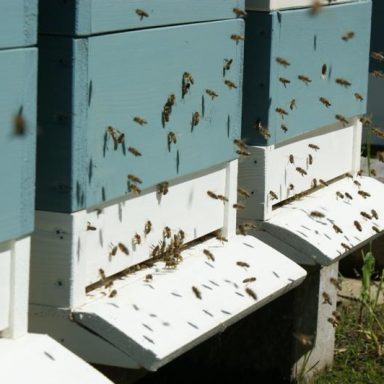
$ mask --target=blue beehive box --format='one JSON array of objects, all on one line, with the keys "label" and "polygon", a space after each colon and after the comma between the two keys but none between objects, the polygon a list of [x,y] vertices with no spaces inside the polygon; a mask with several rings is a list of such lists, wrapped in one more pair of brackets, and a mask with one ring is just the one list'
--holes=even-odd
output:
[{"label": "blue beehive box", "polygon": [[[310,8],[264,12],[248,12],[246,29],[244,87],[243,134],[252,145],[267,145],[276,144],[323,126],[336,123],[344,124],[335,116],[348,118],[365,113],[366,107],[368,68],[368,55],[370,32],[371,1],[362,1],[324,7],[316,14],[311,13]],[[260,126],[270,131],[260,134]]]}]

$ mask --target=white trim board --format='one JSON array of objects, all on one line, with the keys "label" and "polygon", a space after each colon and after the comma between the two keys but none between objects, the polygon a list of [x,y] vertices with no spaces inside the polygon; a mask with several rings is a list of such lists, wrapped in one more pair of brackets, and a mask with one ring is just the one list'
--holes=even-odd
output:
[{"label": "white trim board", "polygon": [[0,376],[0,382],[6,384],[18,384],[22,383],[39,384],[82,384],[86,383],[101,384],[112,384],[112,382],[95,369],[52,339],[45,335],[28,334],[16,340],[6,339],[0,339],[0,359],[1,363]]},{"label": "white trim board", "polygon": [[[313,0],[246,0],[246,9],[251,11],[252,10],[261,10],[266,11],[284,9],[309,7],[313,4]],[[352,0],[333,0],[332,4],[344,3],[354,1]],[[329,5],[329,0],[321,0],[323,5]]]},{"label": "white trim board", "polygon": [[[383,233],[384,227],[384,208],[382,201],[384,194],[384,185],[375,179],[368,177],[359,177],[355,180],[361,184],[360,188],[349,178],[340,180],[301,199],[276,209],[272,217],[261,224],[267,232],[274,237],[307,256],[307,264],[329,265],[357,249],[367,242]],[[377,212],[378,218],[367,219],[362,216],[361,212],[371,213],[372,208]],[[352,196],[353,200],[346,198],[342,199],[336,196],[337,190],[344,194],[347,192]],[[325,218],[317,218],[310,215],[315,210],[325,215]],[[367,192],[371,195],[365,198],[358,194],[358,190]],[[336,233],[333,227],[334,224],[341,229],[343,233]],[[353,222],[358,221],[362,227],[360,232]],[[377,227],[381,233],[376,233],[372,226]],[[343,248],[342,243],[346,245],[349,249]]]},{"label": "white trim board", "polygon": [[[160,262],[149,269],[139,271],[116,283],[114,287],[107,289],[100,289],[89,294],[89,303],[73,310],[74,320],[107,340],[121,351],[125,352],[141,366],[149,370],[153,371],[218,332],[222,332],[225,328],[298,285],[305,279],[306,271],[277,251],[251,236],[237,236],[225,243],[212,239],[183,252],[184,261],[173,270],[164,268],[164,263]],[[203,253],[203,249],[208,249],[215,256],[215,261],[209,260]],[[250,288],[257,296],[256,300],[246,293],[246,288]],[[200,300],[194,293],[192,287],[196,287],[202,295]],[[256,281],[248,283],[242,281],[251,277],[256,277]],[[111,298],[107,294],[116,288],[117,294]],[[150,282],[144,278],[149,274],[153,275]],[[244,266],[237,265],[238,261],[249,264]]]}]

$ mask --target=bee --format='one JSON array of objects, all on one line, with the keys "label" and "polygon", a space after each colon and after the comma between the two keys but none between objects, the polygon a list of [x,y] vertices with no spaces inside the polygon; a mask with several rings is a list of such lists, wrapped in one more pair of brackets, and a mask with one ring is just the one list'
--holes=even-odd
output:
[{"label": "bee", "polygon": [[147,274],[145,277],[144,281],[147,282],[151,282],[153,279],[153,275],[151,274]]},{"label": "bee", "polygon": [[304,346],[312,346],[313,344],[313,336],[303,334],[299,333],[294,333],[293,336]]},{"label": "bee", "polygon": [[152,224],[150,220],[149,220],[145,223],[144,230],[144,234],[147,235],[151,232],[152,228]]},{"label": "bee", "polygon": [[184,72],[182,79],[182,97],[183,99],[188,92],[191,86],[192,85],[194,84],[194,80],[191,74],[187,72]]},{"label": "bee", "polygon": [[333,311],[332,314],[337,321],[341,321],[342,318],[341,317],[340,313],[336,311]]},{"label": "bee", "polygon": [[285,114],[286,117],[288,114],[289,113],[282,108],[278,107],[274,110],[279,114],[280,114],[283,119]]},{"label": "bee", "polygon": [[243,150],[236,150],[236,153],[241,156],[250,156],[251,154],[250,152]]},{"label": "bee", "polygon": [[16,114],[13,120],[13,131],[15,135],[19,136],[23,136],[26,132],[26,122],[24,118],[21,113],[21,108],[19,112],[17,115]]},{"label": "bee", "polygon": [[319,99],[322,104],[328,108],[332,105],[331,104],[329,100],[324,97],[320,97]]},{"label": "bee", "polygon": [[229,80],[225,80],[224,82],[226,86],[230,89],[237,89],[237,85],[233,82]]},{"label": "bee", "polygon": [[104,270],[100,268],[99,270],[99,274],[101,278],[101,280],[105,280],[106,278],[106,276]]},{"label": "bee", "polygon": [[237,203],[235,203],[234,205],[233,203],[233,208],[238,210],[246,208],[245,207],[245,205]]},{"label": "bee", "polygon": [[321,1],[319,0],[312,0],[311,9],[310,7],[310,12],[313,16],[314,15],[318,14],[322,7]]},{"label": "bee", "polygon": [[178,263],[177,261],[173,259],[170,259],[165,261],[165,267],[168,269],[174,269],[176,268]]},{"label": "bee", "polygon": [[367,213],[368,212],[362,211],[360,212],[361,216],[362,216],[367,219],[371,220],[372,218],[372,216]]},{"label": "bee", "polygon": [[98,229],[89,222],[87,222],[87,229],[85,230],[90,231],[96,231],[94,230]]},{"label": "bee", "polygon": [[348,81],[344,79],[340,78],[336,78],[335,81],[338,84],[347,88],[351,86],[351,83]]},{"label": "bee", "polygon": [[141,244],[141,236],[137,233],[136,232],[132,240],[134,244],[139,245]]},{"label": "bee", "polygon": [[210,261],[215,261],[215,258],[213,254],[209,250],[205,249],[203,251],[204,255],[206,255],[208,259],[212,260]]},{"label": "bee", "polygon": [[106,289],[111,288],[113,285],[114,284],[113,281],[108,281],[110,282],[105,282],[104,287]]},{"label": "bee", "polygon": [[165,238],[169,238],[167,239],[171,238],[171,231],[170,227],[166,226],[165,228],[164,226],[163,233],[163,237]]},{"label": "bee", "polygon": [[136,157],[142,156],[141,152],[140,151],[133,147],[128,147],[128,151],[130,152]]},{"label": "bee", "polygon": [[333,224],[333,228],[336,233],[343,233],[342,229],[335,224]]},{"label": "bee", "polygon": [[353,200],[353,197],[347,192],[345,192],[345,196],[350,200]]},{"label": "bee", "polygon": [[309,146],[310,148],[315,150],[316,151],[320,149],[317,145],[313,144],[308,144],[308,148]]},{"label": "bee", "polygon": [[299,172],[302,176],[307,175],[307,173],[304,169],[300,167],[296,167],[296,171]]},{"label": "bee", "polygon": [[285,78],[281,77],[279,77],[279,81],[284,85],[285,89],[288,83],[289,85],[291,82],[291,81]]},{"label": "bee", "polygon": [[360,178],[363,174],[364,172],[361,168],[357,173],[357,174]]},{"label": "bee", "polygon": [[372,76],[373,76],[377,78],[384,78],[384,73],[380,70],[374,70],[371,72]]},{"label": "bee", "polygon": [[271,190],[270,192],[269,190],[269,195],[272,201],[273,200],[278,200],[278,195],[274,192]]},{"label": "bee", "polygon": [[242,261],[237,261],[236,264],[241,267],[248,268],[251,266],[247,263]]},{"label": "bee", "polygon": [[304,75],[298,75],[298,79],[302,81],[307,85],[313,81],[308,77]]},{"label": "bee", "polygon": [[160,253],[160,245],[156,245],[158,246],[153,247],[151,254],[151,257],[158,257]]},{"label": "bee", "polygon": [[178,233],[180,239],[182,242],[185,238],[185,233],[184,231],[180,229]]},{"label": "bee", "polygon": [[384,137],[384,133],[381,129],[377,128],[372,128],[372,133],[373,133],[378,137],[383,139]]},{"label": "bee", "polygon": [[340,193],[342,192],[337,191],[336,194],[336,196],[342,199],[344,199],[344,194]]},{"label": "bee", "polygon": [[290,109],[293,110],[295,108],[297,108],[296,100],[294,99],[293,98],[290,102]]},{"label": "bee", "polygon": [[240,35],[236,34],[233,34],[229,37],[232,37],[230,38],[236,42],[237,45],[240,41],[244,41],[244,37]]},{"label": "bee", "polygon": [[169,183],[167,181],[157,184],[157,191],[159,194],[166,195],[168,193],[169,189]]},{"label": "bee", "polygon": [[311,165],[313,164],[313,158],[311,154],[308,154],[308,164]]},{"label": "bee", "polygon": [[288,127],[284,124],[281,124],[281,128],[284,132],[285,134],[288,130]]},{"label": "bee", "polygon": [[351,249],[352,248],[348,245],[344,243],[341,243],[341,246],[347,251]]},{"label": "bee", "polygon": [[334,328],[336,328],[339,324],[339,323],[335,318],[331,317],[326,320],[331,323]]},{"label": "bee", "polygon": [[341,291],[342,290],[342,286],[340,280],[333,277],[332,277],[329,279],[332,285],[333,284],[336,288],[336,289]]},{"label": "bee", "polygon": [[384,56],[382,52],[378,52],[372,51],[371,53],[371,57],[376,60],[382,62],[384,62]]},{"label": "bee", "polygon": [[172,132],[169,132],[167,137],[168,145],[169,147],[172,143],[175,144],[177,143],[177,138],[175,133],[171,131]]},{"label": "bee", "polygon": [[219,96],[215,91],[210,89],[206,89],[206,91],[207,95],[211,97],[213,101],[214,98]]},{"label": "bee", "polygon": [[115,289],[111,291],[109,295],[110,298],[112,298],[116,296],[117,294],[117,290]]},{"label": "bee", "polygon": [[311,186],[312,188],[316,188],[317,186],[317,181],[315,177],[313,180],[312,178]]},{"label": "bee", "polygon": [[370,175],[376,177],[377,175],[376,170],[375,169],[371,169],[370,171]]},{"label": "bee", "polygon": [[323,179],[319,179],[319,183],[326,187],[330,185],[325,181]]},{"label": "bee", "polygon": [[110,135],[114,141],[116,145],[121,143],[124,141],[125,135],[126,134],[122,133],[118,130],[110,126],[108,126],[107,129],[107,131]]},{"label": "bee", "polygon": [[249,283],[254,282],[256,281],[256,277],[252,277],[248,278],[245,278],[242,282],[246,284]]},{"label": "bee", "polygon": [[243,140],[239,139],[234,139],[234,143],[238,148],[245,149],[245,150],[248,149],[248,146]]},{"label": "bee", "polygon": [[192,128],[198,125],[200,121],[200,116],[199,112],[194,112],[192,115],[192,120],[191,122]]},{"label": "bee", "polygon": [[196,297],[197,298],[201,300],[202,298],[201,292],[200,291],[197,287],[193,286],[192,285],[192,290],[194,294]]},{"label": "bee", "polygon": [[353,179],[353,175],[350,173],[346,173],[345,176],[349,178]]},{"label": "bee", "polygon": [[142,180],[138,177],[132,174],[130,174],[127,176],[128,180],[133,181],[131,182],[142,184]]},{"label": "bee", "polygon": [[372,226],[372,231],[373,229],[376,233],[380,233],[380,229],[376,226]]},{"label": "bee", "polygon": [[127,255],[129,255],[129,251],[127,247],[122,243],[120,243],[122,242],[118,243],[118,247],[120,250],[122,252]]},{"label": "bee", "polygon": [[323,304],[327,304],[332,305],[332,301],[329,294],[326,292],[322,292],[323,302]]},{"label": "bee", "polygon": [[146,124],[147,124],[147,122],[144,118],[137,116],[135,117],[134,117],[133,121],[142,126]]},{"label": "bee", "polygon": [[293,184],[289,184],[288,188],[291,192],[294,188],[294,185]]},{"label": "bee", "polygon": [[371,209],[371,213],[373,217],[374,217],[377,221],[379,217],[377,212],[375,211],[377,210]]},{"label": "bee", "polygon": [[235,16],[241,17],[245,17],[247,16],[247,12],[239,8],[233,8],[233,12],[237,15]]},{"label": "bee", "polygon": [[365,126],[369,126],[373,125],[373,123],[371,119],[367,116],[363,116],[360,118],[360,122]]},{"label": "bee", "polygon": [[229,201],[228,198],[222,195],[217,195],[217,198],[220,200],[224,202],[228,202]]},{"label": "bee", "polygon": [[172,108],[175,104],[175,96],[174,94],[170,94],[172,95],[168,96],[167,101],[164,106],[163,108],[162,115],[162,124],[164,128],[166,122],[169,122],[169,120],[172,110]]},{"label": "bee", "polygon": [[117,246],[113,246],[113,244],[111,244],[110,247],[111,247],[110,251],[109,256],[115,256],[117,252],[118,248]]},{"label": "bee", "polygon": [[241,224],[239,225],[238,226],[238,230],[241,235],[246,236],[247,234],[247,229],[248,229],[245,225]]},{"label": "bee", "polygon": [[218,195],[211,191],[207,191],[208,196],[214,199],[218,199]]},{"label": "bee", "polygon": [[250,196],[250,194],[246,189],[242,188],[239,187],[237,190],[240,195],[246,198],[249,198]]},{"label": "bee", "polygon": [[257,297],[256,293],[250,288],[248,286],[245,290],[246,293],[252,298],[256,301],[257,301]]},{"label": "bee", "polygon": [[318,218],[324,218],[325,216],[324,214],[318,211],[311,211],[310,214],[310,216]]},{"label": "bee", "polygon": [[371,196],[368,192],[360,190],[358,192],[359,196],[360,195],[364,198],[370,197]]},{"label": "bee", "polygon": [[268,128],[262,126],[261,121],[259,120],[257,120],[255,124],[256,129],[258,129],[258,131],[263,137],[266,140],[271,137],[270,133],[268,129]]},{"label": "bee", "polygon": [[289,156],[289,162],[292,164],[294,164],[294,157],[291,153]]},{"label": "bee", "polygon": [[356,186],[361,187],[361,183],[359,181],[355,180],[353,182]]},{"label": "bee", "polygon": [[377,155],[377,159],[381,162],[384,162],[384,152],[380,151],[378,151],[376,155]]},{"label": "bee", "polygon": [[351,39],[355,36],[355,33],[352,31],[347,31],[349,32],[344,33],[341,38],[343,39],[341,40],[347,41]]},{"label": "bee", "polygon": [[356,220],[352,223],[355,225],[355,226],[357,230],[361,232],[362,231],[362,227],[360,223]]},{"label": "bee", "polygon": [[343,124],[344,126],[348,125],[349,122],[348,121],[346,117],[340,114],[336,114],[335,116],[336,120],[337,120]]},{"label": "bee", "polygon": [[229,70],[230,70],[231,66],[233,62],[233,59],[224,59],[224,63],[223,67],[224,75],[225,77],[225,72]]},{"label": "bee", "polygon": [[355,98],[359,101],[363,101],[364,99],[362,95],[356,92],[357,93],[354,93]]},{"label": "bee", "polygon": [[141,189],[137,186],[136,185],[129,182],[128,184],[129,192],[132,192],[138,195],[141,194]]},{"label": "bee", "polygon": [[215,234],[217,235],[215,236],[217,240],[221,241],[222,243],[224,242],[228,242],[228,239],[224,236],[222,235],[221,231],[219,231]]},{"label": "bee", "polygon": [[276,60],[277,63],[285,67],[285,68],[291,65],[290,62],[289,62],[285,59],[281,57],[277,57]]}]

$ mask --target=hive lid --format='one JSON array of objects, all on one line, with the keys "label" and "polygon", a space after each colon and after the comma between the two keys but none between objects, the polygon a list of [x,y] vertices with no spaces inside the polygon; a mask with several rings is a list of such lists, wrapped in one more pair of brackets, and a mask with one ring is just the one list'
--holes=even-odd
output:
[{"label": "hive lid", "polygon": [[[314,0],[246,0],[246,10],[274,10],[291,8],[308,7],[312,6]],[[332,0],[332,4],[339,3],[350,2],[354,0]],[[329,5],[329,0],[321,0],[322,5]]]}]

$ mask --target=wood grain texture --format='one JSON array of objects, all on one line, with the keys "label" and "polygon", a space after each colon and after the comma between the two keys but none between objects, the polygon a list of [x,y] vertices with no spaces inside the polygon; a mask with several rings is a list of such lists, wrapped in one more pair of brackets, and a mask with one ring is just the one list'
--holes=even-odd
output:
[{"label": "wood grain texture", "polygon": [[[36,92],[37,70],[37,50],[33,48],[22,48],[20,49],[4,50],[0,51],[0,81],[3,91],[0,95],[0,145],[0,177],[1,181],[0,198],[0,242],[20,237],[33,231],[33,221],[35,177],[35,146],[36,124]],[[24,133],[15,131],[15,119],[20,114],[24,122]]]},{"label": "wood grain texture", "polygon": [[[309,13],[307,9],[301,9],[267,12],[249,12],[246,27],[244,84],[243,125],[242,134],[253,144],[268,145],[281,142],[307,131],[337,122],[334,115],[338,114],[349,117],[365,113],[366,109],[368,57],[370,31],[371,1],[362,1],[325,7],[320,13],[314,16]],[[254,125],[260,119],[264,127],[268,127],[271,136],[267,140],[260,135]],[[335,83],[337,78],[345,79],[352,84],[348,88]],[[278,57],[285,59],[290,64],[285,67],[275,62]],[[299,74],[306,76],[312,81],[307,85],[298,79]],[[354,37],[345,42],[341,37],[348,32],[354,32]],[[328,108],[319,101],[320,96],[326,98],[331,104]],[[276,108],[281,108],[289,114],[283,118],[276,112]],[[357,92],[363,96],[363,101],[357,100],[353,94]],[[322,77],[322,65],[326,65],[326,74]],[[280,78],[291,81],[285,87]],[[297,107],[289,108],[293,98]],[[282,123],[287,126],[286,133],[281,127]]]},{"label": "wood grain texture", "polygon": [[[302,282],[306,274],[303,269],[270,247],[250,236],[238,236],[223,244],[214,239],[210,240],[183,252],[184,260],[175,271],[164,270],[161,264],[154,266],[151,270],[141,271],[118,282],[115,288],[118,294],[113,298],[103,297],[103,292],[94,292],[94,298],[87,304],[74,310],[75,321],[104,338],[121,350],[130,355],[138,364],[147,369],[153,371],[230,325],[251,313]],[[215,254],[216,260],[208,262],[202,250],[207,249]],[[152,273],[154,279],[149,283],[144,281],[146,273]],[[242,281],[252,276],[256,277],[256,281],[247,284]],[[242,267],[236,264],[240,260],[250,266]],[[194,294],[192,287],[196,287],[202,298]],[[254,298],[247,293],[247,289],[255,294]]]},{"label": "wood grain texture", "polygon": [[[242,19],[105,35],[82,39],[47,37],[41,39],[40,60],[40,83],[39,122],[42,133],[38,138],[37,209],[71,213],[128,194],[127,174],[135,174],[143,180],[141,188],[145,189],[165,180],[170,180],[237,158],[232,140],[240,135],[243,50],[241,42],[237,44],[229,37],[233,34],[243,35]],[[168,121],[162,127],[162,111],[171,93],[176,99]],[[109,125],[125,134],[124,142],[115,146],[112,136],[106,131]],[[182,99],[182,80],[184,72],[189,72],[195,81]],[[223,76],[224,58],[233,59],[231,69]],[[194,128],[191,122],[194,112],[199,112],[200,120]],[[148,122],[141,126],[132,120],[139,115]],[[128,147],[135,147],[143,155],[137,157],[128,151]],[[206,89],[213,89],[219,95],[213,99],[206,94]],[[167,144],[170,132],[176,133],[176,143]],[[224,80],[231,80],[238,89],[230,89]]]},{"label": "wood grain texture", "polygon": [[30,46],[36,44],[37,40],[37,0],[2,0],[0,3],[0,49]]},{"label": "wood grain texture", "polygon": [[10,294],[11,286],[11,255],[10,242],[4,242],[0,244],[0,333],[6,329],[9,325],[9,319],[11,303],[10,299],[11,293]]},{"label": "wood grain texture", "polygon": [[[262,10],[266,11],[282,9],[294,8],[305,7],[309,7],[313,4],[313,0],[246,0],[246,10]],[[333,0],[332,5],[340,3],[354,1],[352,0]],[[329,5],[329,0],[321,0],[322,5]]]},{"label": "wood grain texture", "polygon": [[[236,18],[233,8],[244,9],[244,0],[212,0],[208,2],[204,0],[189,1],[185,0],[164,0],[160,3],[155,0],[80,0],[63,2],[62,0],[39,0],[39,32],[46,34],[55,34],[79,36],[86,36],[108,32],[188,23]],[[143,10],[148,16],[140,17],[136,12],[137,8]]]}]

